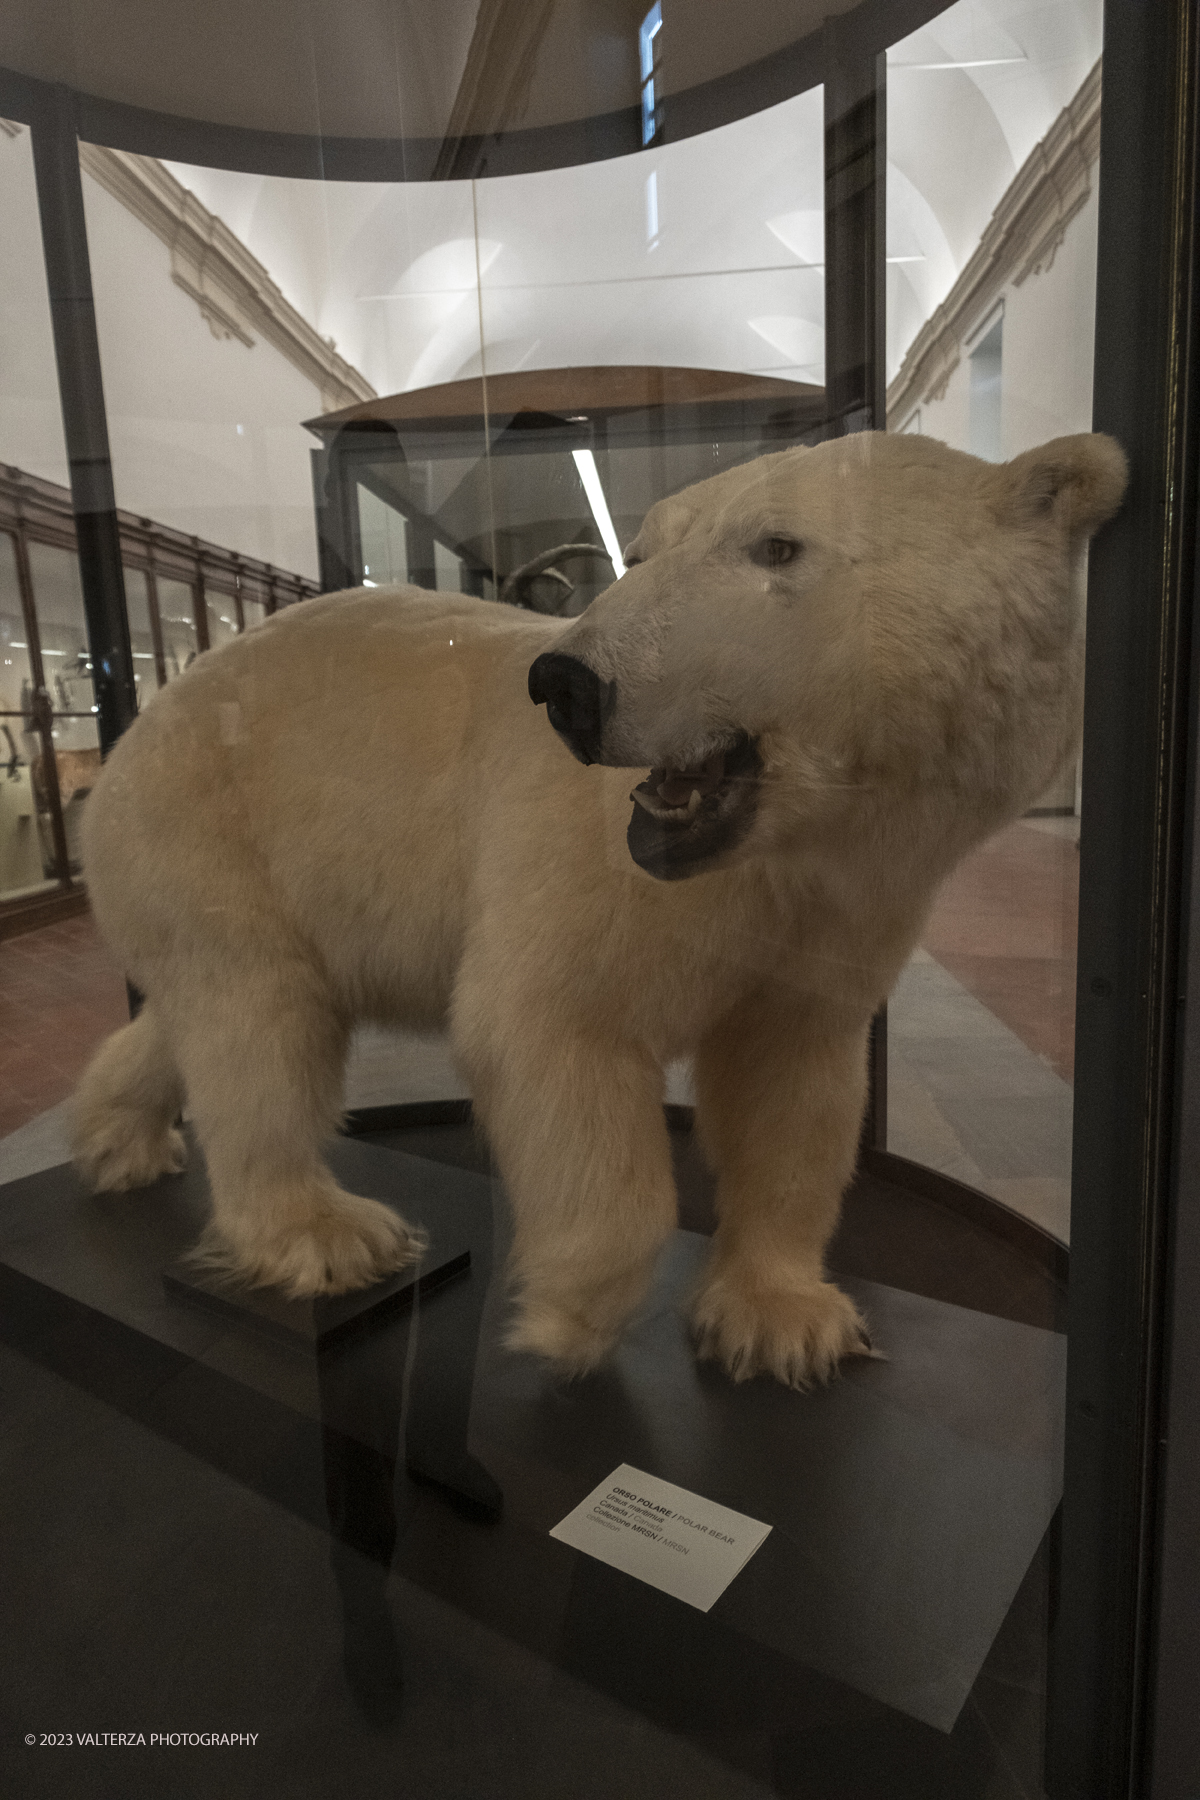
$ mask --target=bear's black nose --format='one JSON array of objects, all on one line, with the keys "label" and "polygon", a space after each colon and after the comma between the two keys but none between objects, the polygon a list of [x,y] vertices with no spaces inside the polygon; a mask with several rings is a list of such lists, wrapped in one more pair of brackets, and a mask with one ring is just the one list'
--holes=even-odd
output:
[{"label": "bear's black nose", "polygon": [[601,743],[604,721],[612,706],[615,684],[603,681],[584,661],[566,654],[551,652],[540,655],[530,667],[528,684],[531,698],[536,704],[546,703],[550,723],[581,762],[589,764],[601,760]]}]

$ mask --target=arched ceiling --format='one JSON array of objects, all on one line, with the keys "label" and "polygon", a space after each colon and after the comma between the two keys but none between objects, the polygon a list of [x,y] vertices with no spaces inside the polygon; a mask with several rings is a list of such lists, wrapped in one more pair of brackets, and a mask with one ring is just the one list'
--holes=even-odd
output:
[{"label": "arched ceiling", "polygon": [[888,376],[892,375],[921,324],[944,298],[978,243],[992,212],[1039,140],[1076,93],[1102,52],[1101,0],[960,0],[929,24],[891,47],[888,53],[888,249],[890,257],[888,307]]},{"label": "arched ceiling", "polygon": [[[713,131],[610,161],[476,182],[322,183],[172,165],[176,174],[245,241],[295,305],[383,393],[478,373],[482,349],[489,371],[633,360],[743,370],[805,381],[823,380],[823,186],[821,93],[815,90]],[[888,143],[889,376],[921,323],[948,292],[1021,164],[1080,85],[1100,53],[1100,0],[960,0],[889,51]]]}]

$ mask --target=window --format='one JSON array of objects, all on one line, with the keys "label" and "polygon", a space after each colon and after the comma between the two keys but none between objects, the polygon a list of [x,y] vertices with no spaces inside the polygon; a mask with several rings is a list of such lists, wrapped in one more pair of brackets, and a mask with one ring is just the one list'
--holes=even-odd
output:
[{"label": "window", "polygon": [[972,454],[996,463],[1002,459],[1001,436],[1001,383],[1003,315],[987,331],[970,355],[969,416],[969,444]]},{"label": "window", "polygon": [[657,0],[645,17],[639,29],[639,42],[642,110],[642,140],[644,147],[655,141],[661,129],[661,110],[655,84],[661,73],[661,33],[662,23],[661,0]]}]

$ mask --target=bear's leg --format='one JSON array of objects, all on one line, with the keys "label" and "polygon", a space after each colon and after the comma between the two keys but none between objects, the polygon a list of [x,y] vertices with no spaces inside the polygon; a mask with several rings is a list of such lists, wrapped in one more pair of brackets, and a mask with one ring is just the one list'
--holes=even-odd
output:
[{"label": "bear's leg", "polygon": [[183,1083],[156,1010],[147,1004],[137,1018],[111,1035],[93,1058],[79,1084],[71,1105],[72,1154],[79,1172],[93,1191],[120,1191],[149,1184],[165,1173],[179,1173],[186,1160],[186,1143],[174,1124],[183,1103]]},{"label": "bear's leg", "polygon": [[196,1260],[254,1285],[277,1285],[296,1298],[363,1287],[417,1259],[425,1240],[387,1205],[342,1191],[322,1160],[321,1147],[336,1128],[342,1105],[342,1080],[349,1029],[310,956],[265,939],[251,958],[243,945],[223,948],[219,976],[199,987],[175,981],[164,1004],[197,1133],[205,1154],[213,1203],[212,1221],[193,1254]]},{"label": "bear's leg", "polygon": [[519,1031],[501,1037],[462,1027],[470,1007],[456,1003],[456,1045],[473,1082],[476,1114],[486,1131],[508,1191],[516,1226],[510,1268],[516,1291],[516,1312],[507,1340],[511,1348],[538,1352],[575,1374],[594,1368],[607,1356],[648,1287],[657,1254],[674,1227],[677,1208],[668,1135],[662,1108],[663,1072],[650,1054],[636,1045],[595,1042],[563,1031],[561,1018],[522,1018]]},{"label": "bear's leg", "polygon": [[737,1381],[765,1372],[798,1389],[829,1378],[842,1356],[869,1351],[864,1324],[852,1302],[824,1277],[823,1252],[837,1224],[842,1193],[853,1172],[866,1086],[866,1024],[821,1003],[758,998],[741,1004],[702,1045],[696,1059],[697,1117],[702,1141],[717,1171],[718,1230],[692,1312],[701,1355],[718,1359]]}]

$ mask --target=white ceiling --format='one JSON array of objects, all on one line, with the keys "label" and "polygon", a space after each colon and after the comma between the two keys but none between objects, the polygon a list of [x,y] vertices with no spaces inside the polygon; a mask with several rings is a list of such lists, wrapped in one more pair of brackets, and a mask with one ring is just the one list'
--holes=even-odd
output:
[{"label": "white ceiling", "polygon": [[974,249],[994,209],[1031,151],[1078,89],[1102,52],[1102,0],[959,0],[931,24],[893,46],[888,55],[888,258],[888,379],[892,376],[921,324],[945,297]]},{"label": "white ceiling", "polygon": [[[816,382],[823,380],[822,95],[816,90],[713,132],[624,158],[543,173],[437,184],[318,183],[173,165],[174,173],[238,234],[304,316],[384,394],[479,372],[482,350],[488,372],[596,363],[659,363],[745,370]],[[922,322],[947,293],[1020,165],[1079,87],[1101,51],[1101,0],[958,0],[945,14],[889,51],[888,148],[888,376]]]}]

